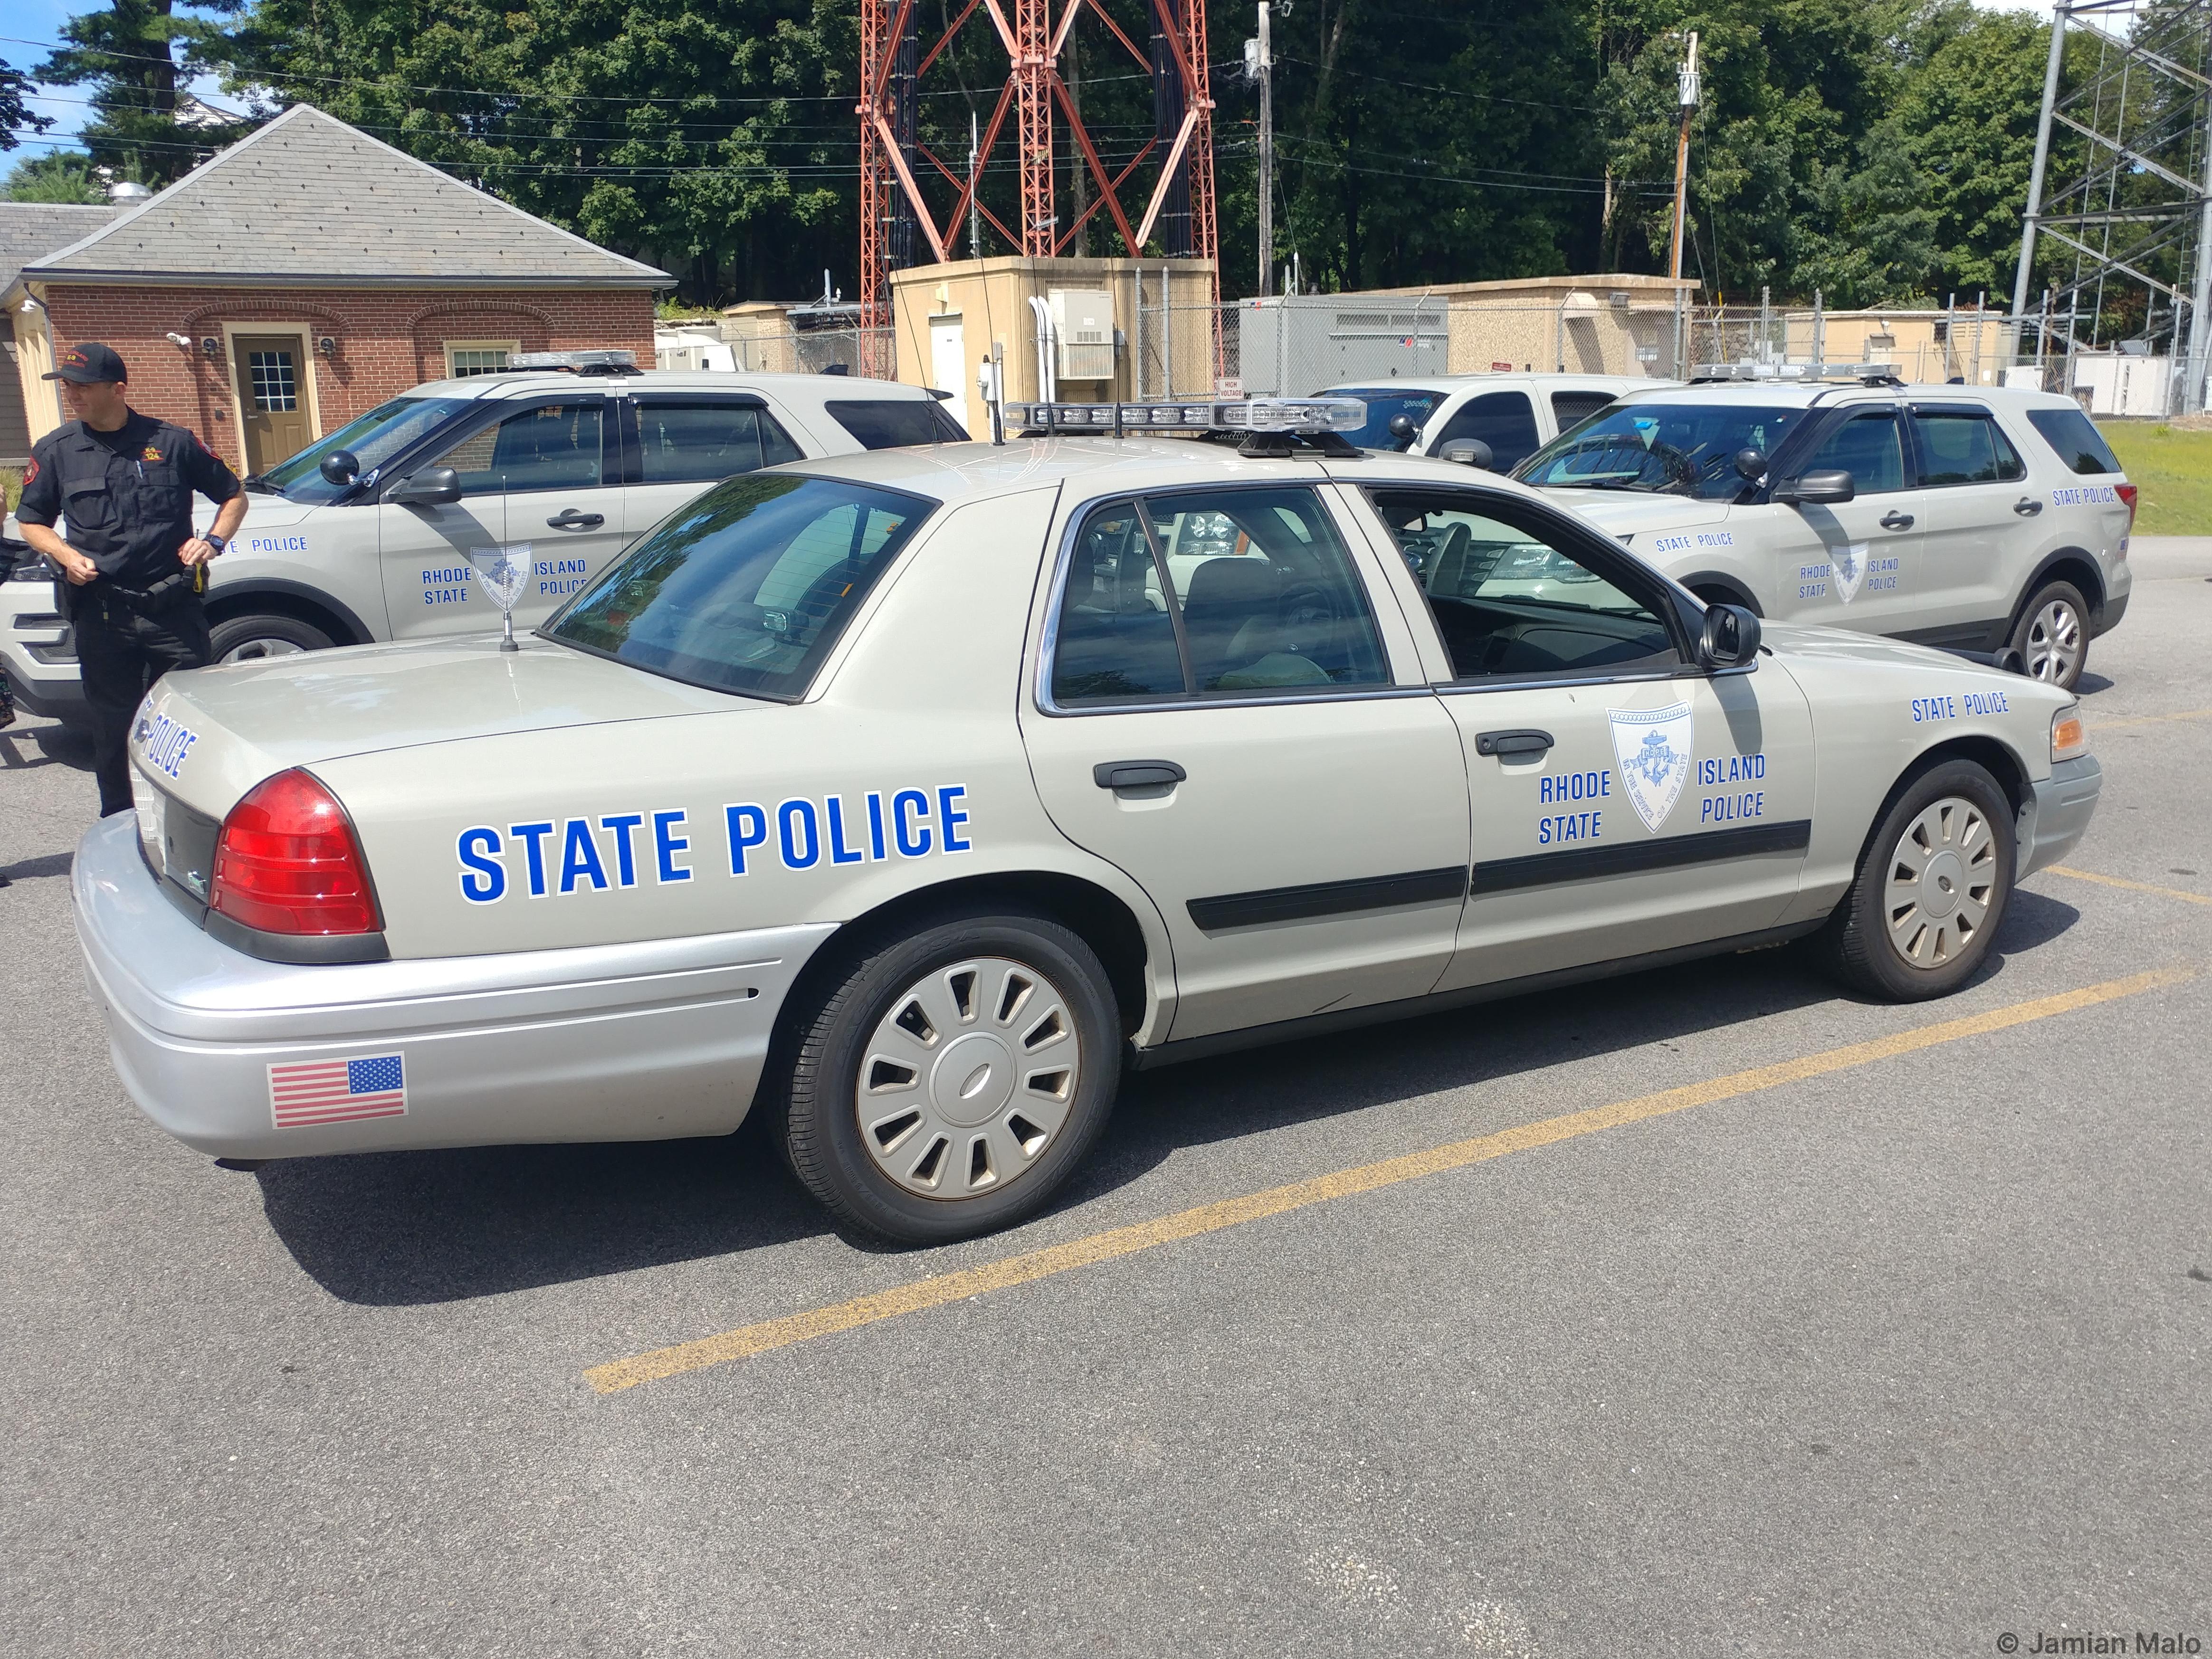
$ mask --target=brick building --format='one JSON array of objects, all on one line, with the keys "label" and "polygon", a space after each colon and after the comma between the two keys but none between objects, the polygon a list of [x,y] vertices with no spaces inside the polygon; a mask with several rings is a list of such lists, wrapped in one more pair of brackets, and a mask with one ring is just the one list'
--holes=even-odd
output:
[{"label": "brick building", "polygon": [[[0,202],[0,293],[14,286],[21,266],[79,240],[115,217],[120,210],[111,206]],[[21,466],[27,459],[30,438],[17,363],[18,349],[12,329],[0,329],[0,349],[7,360],[0,368],[0,466]]]},{"label": "brick building", "polygon": [[129,364],[133,406],[191,428],[240,471],[260,471],[400,392],[427,380],[498,369],[513,352],[614,346],[653,363],[653,295],[675,279],[565,232],[304,105],[298,105],[163,191],[66,246],[26,262],[5,292],[28,434],[34,440],[64,418],[55,384],[40,380],[57,345],[101,340]]}]

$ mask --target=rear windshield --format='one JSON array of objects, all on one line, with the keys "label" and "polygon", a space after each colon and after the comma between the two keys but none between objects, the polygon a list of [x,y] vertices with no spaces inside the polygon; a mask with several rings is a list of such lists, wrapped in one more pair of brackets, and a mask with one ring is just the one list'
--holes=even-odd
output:
[{"label": "rear windshield", "polygon": [[[1373,389],[1356,388],[1329,392],[1327,396],[1359,398],[1366,404],[1367,416],[1364,425],[1344,434],[1354,446],[1370,450],[1402,453],[1408,450],[1425,422],[1445,399],[1443,392],[1400,389]],[[1389,432],[1389,422],[1401,414],[1407,417],[1413,428],[1401,437]]]},{"label": "rear windshield", "polygon": [[875,580],[934,506],[921,498],[837,480],[756,474],[732,478],[677,512],[566,606],[542,631],[545,636],[696,685],[779,698],[799,696]]},{"label": "rear windshield", "polygon": [[969,434],[945,411],[937,399],[832,400],[824,404],[829,414],[867,450],[969,441]]},{"label": "rear windshield", "polygon": [[324,456],[341,449],[350,451],[363,478],[403,449],[477,405],[474,399],[404,397],[386,402],[283,462],[255,481],[259,485],[289,500],[319,504],[334,500],[350,486],[330,483],[319,471]]},{"label": "rear windshield", "polygon": [[1576,430],[1553,441],[1513,471],[1513,477],[1541,487],[1570,487],[1681,495],[1708,500],[1734,500],[1746,486],[1733,465],[1736,453],[1749,447],[1771,457],[1812,410],[1732,403],[1666,402],[1614,405]]},{"label": "rear windshield", "polygon": [[2115,474],[2123,469],[2091,420],[2077,408],[2037,408],[2027,411],[2031,424],[2071,470],[2079,475]]}]

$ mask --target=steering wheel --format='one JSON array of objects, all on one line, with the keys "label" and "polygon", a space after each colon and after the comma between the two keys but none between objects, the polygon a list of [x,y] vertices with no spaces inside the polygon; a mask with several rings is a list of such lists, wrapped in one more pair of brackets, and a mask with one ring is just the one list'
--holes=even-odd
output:
[{"label": "steering wheel", "polygon": [[1286,588],[1280,599],[1279,613],[1286,650],[1295,654],[1306,654],[1308,646],[1329,639],[1342,619],[1341,611],[1334,597],[1318,583],[1302,583]]}]

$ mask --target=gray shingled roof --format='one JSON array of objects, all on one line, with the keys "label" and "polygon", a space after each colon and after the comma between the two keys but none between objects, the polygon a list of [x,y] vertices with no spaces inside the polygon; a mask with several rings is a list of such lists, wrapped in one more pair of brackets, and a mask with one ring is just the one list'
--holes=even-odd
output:
[{"label": "gray shingled roof", "polygon": [[111,205],[83,205],[0,201],[0,293],[10,287],[21,266],[76,242],[116,217],[122,210]]},{"label": "gray shingled roof", "polygon": [[307,105],[297,105],[139,206],[73,245],[24,264],[29,279],[107,283],[306,287],[667,288],[675,281],[665,272],[608,251],[462,183]]}]

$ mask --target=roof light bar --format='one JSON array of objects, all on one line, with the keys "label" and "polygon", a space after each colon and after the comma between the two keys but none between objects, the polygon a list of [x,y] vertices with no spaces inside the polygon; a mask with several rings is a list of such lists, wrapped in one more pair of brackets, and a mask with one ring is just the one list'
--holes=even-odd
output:
[{"label": "roof light bar", "polygon": [[1842,380],[1886,381],[1897,379],[1897,365],[1885,361],[1842,363],[1779,363],[1765,362],[1704,363],[1694,365],[1689,373],[1692,380],[1705,381],[1797,381],[1822,380]]},{"label": "roof light bar", "polygon": [[510,354],[506,365],[509,370],[568,370],[579,372],[634,370],[637,363],[635,352],[626,349],[596,349],[525,352]]},{"label": "roof light bar", "polygon": [[1360,399],[1339,398],[1255,398],[1244,399],[1165,400],[1111,404],[1009,402],[1004,405],[1006,424],[1034,431],[1129,432],[1221,431],[1310,434],[1359,429],[1368,419],[1366,405]]}]

